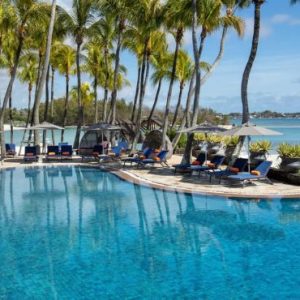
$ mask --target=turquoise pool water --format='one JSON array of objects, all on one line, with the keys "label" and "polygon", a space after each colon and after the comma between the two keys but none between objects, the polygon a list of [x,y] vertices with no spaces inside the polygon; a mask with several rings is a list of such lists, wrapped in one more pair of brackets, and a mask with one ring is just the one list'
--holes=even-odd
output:
[{"label": "turquoise pool water", "polygon": [[41,168],[22,168],[0,171],[0,299],[300,299],[300,199],[292,200],[277,199],[273,200],[239,200],[171,193],[137,186],[121,180],[111,174],[87,167],[45,167]]}]

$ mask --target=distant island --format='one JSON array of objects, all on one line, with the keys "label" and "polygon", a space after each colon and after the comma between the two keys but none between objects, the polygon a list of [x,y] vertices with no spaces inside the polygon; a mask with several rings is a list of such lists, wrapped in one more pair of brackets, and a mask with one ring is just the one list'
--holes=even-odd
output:
[{"label": "distant island", "polygon": [[[300,112],[288,113],[283,113],[275,112],[268,110],[261,112],[254,112],[250,114],[250,118],[257,119],[272,119],[276,118],[295,119],[300,118]],[[238,119],[242,117],[242,114],[240,113],[231,113],[227,115],[232,119]]]}]

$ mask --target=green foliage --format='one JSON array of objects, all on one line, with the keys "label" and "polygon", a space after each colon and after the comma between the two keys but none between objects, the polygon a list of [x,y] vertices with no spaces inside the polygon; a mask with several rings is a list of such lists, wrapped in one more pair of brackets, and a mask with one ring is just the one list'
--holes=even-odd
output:
[{"label": "green foliage", "polygon": [[295,145],[284,143],[283,143],[279,145],[277,151],[279,155],[283,158],[296,158],[300,157],[300,145]]},{"label": "green foliage", "polygon": [[[181,134],[179,141],[177,145],[177,148],[181,149],[185,147],[187,140],[187,138],[186,134]],[[174,129],[169,129],[167,132],[167,134],[170,140],[172,141],[176,135],[176,130]]]},{"label": "green foliage", "polygon": [[239,138],[238,136],[231,136],[229,137],[224,137],[223,140],[224,144],[228,147],[234,147],[238,144]]},{"label": "green foliage", "polygon": [[271,142],[266,140],[261,140],[263,141],[259,141],[251,143],[249,149],[250,147],[250,152],[258,153],[262,152],[266,152],[265,153],[271,150],[272,146]]},{"label": "green foliage", "polygon": [[222,142],[223,138],[223,137],[216,135],[208,135],[206,139],[207,142],[211,144],[217,144]]}]

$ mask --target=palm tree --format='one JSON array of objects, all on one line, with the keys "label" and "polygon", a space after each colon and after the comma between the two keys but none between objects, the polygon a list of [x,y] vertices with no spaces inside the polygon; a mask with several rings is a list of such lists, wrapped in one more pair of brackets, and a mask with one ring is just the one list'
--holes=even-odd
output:
[{"label": "palm tree", "polygon": [[[76,74],[75,73],[75,69],[73,68],[75,64],[76,58],[76,51],[71,47],[67,45],[65,45],[61,43],[56,43],[55,45],[54,43],[53,56],[55,57],[53,63],[55,67],[58,71],[61,74],[65,76],[65,97],[63,117],[63,127],[65,127],[67,123],[67,117],[69,101],[69,89],[70,75]],[[61,142],[65,141],[64,140],[64,128],[61,132]]]},{"label": "palm tree", "polygon": [[253,64],[255,60],[259,43],[260,27],[261,15],[260,17],[261,11],[261,6],[264,4],[265,0],[252,0],[255,9],[254,16],[254,29],[251,49],[249,58],[244,71],[242,81],[241,90],[241,94],[243,110],[242,119],[242,123],[247,123],[249,120],[249,114],[248,91],[248,85],[249,79]]},{"label": "palm tree", "polygon": [[177,32],[174,34],[175,40],[175,49],[173,63],[170,80],[166,103],[162,133],[163,138],[162,143],[163,147],[165,147],[166,138],[169,120],[167,119],[169,118],[170,104],[172,95],[173,85],[175,80],[176,74],[177,62],[179,49],[183,36],[186,25],[191,25],[190,22],[191,18],[191,14],[190,10],[185,7],[187,1],[183,0],[169,0],[165,7],[165,23],[168,29],[174,30]]},{"label": "palm tree", "polygon": [[71,13],[70,11],[69,15],[65,10],[61,14],[61,20],[64,22],[67,29],[75,40],[77,46],[76,51],[77,92],[78,117],[77,122],[77,128],[74,143],[74,148],[78,148],[79,145],[80,133],[83,122],[84,114],[84,108],[82,100],[81,91],[81,67],[80,62],[81,48],[84,41],[84,38],[88,36],[91,27],[95,21],[95,14],[93,13],[94,5],[94,0],[73,0]]},{"label": "palm tree", "polygon": [[134,7],[134,13],[132,19],[134,26],[139,29],[142,34],[144,38],[143,44],[144,44],[143,50],[140,85],[139,98],[137,117],[136,126],[136,134],[132,144],[132,149],[134,149],[138,140],[140,136],[141,123],[142,119],[142,111],[146,87],[147,82],[149,74],[150,64],[150,58],[153,53],[154,48],[157,52],[159,47],[163,47],[165,42],[165,34],[161,32],[157,31],[163,21],[162,8],[161,4],[159,0],[145,0],[138,3],[136,3],[136,7]]},{"label": "palm tree", "polygon": [[[203,0],[197,7],[197,1],[193,0],[192,4],[193,18],[192,31],[193,51],[194,55],[195,91],[194,97],[192,117],[190,126],[195,126],[197,122],[198,117],[199,105],[201,82],[200,59],[201,59],[207,35],[211,33],[218,28],[224,24],[224,17],[221,16],[221,11],[222,5],[221,1],[217,0]],[[189,134],[187,141],[183,158],[183,161],[190,163],[193,138],[193,134]],[[199,49],[198,44],[196,32],[198,24],[198,21],[201,26],[200,42]],[[191,79],[191,84],[193,81]]]},{"label": "palm tree", "polygon": [[116,118],[116,112],[117,90],[117,83],[119,71],[120,63],[120,54],[122,46],[123,38],[123,33],[125,29],[126,20],[128,17],[129,12],[130,2],[128,4],[127,0],[105,0],[101,2],[100,6],[104,13],[108,13],[109,14],[113,12],[115,19],[116,28],[115,26],[116,37],[117,41],[116,42],[115,65],[113,79],[113,90],[111,96],[111,118],[110,122],[114,125]]},{"label": "palm tree", "polygon": [[10,1],[5,0],[0,2],[0,55],[2,51],[3,42],[6,38],[6,34],[13,28],[14,28],[16,20],[14,11],[14,7],[11,5]]},{"label": "palm tree", "polygon": [[154,71],[151,77],[152,81],[154,85],[157,85],[157,89],[154,101],[152,107],[151,111],[148,118],[148,128],[150,125],[150,123],[157,105],[161,89],[162,83],[164,79],[170,79],[171,74],[172,62],[172,55],[167,51],[167,47],[164,48],[166,49],[162,49],[154,55],[152,61],[152,65],[154,69]]},{"label": "palm tree", "polygon": [[92,26],[91,31],[91,35],[97,42],[102,49],[103,53],[105,75],[105,79],[103,83],[104,93],[103,105],[102,120],[107,122],[107,113],[108,91],[108,84],[110,79],[109,77],[111,73],[110,71],[111,65],[111,56],[112,56],[110,52],[113,46],[113,42],[116,33],[114,29],[114,16],[110,13],[106,12],[99,21]]},{"label": "palm tree", "polygon": [[131,119],[132,122],[135,122],[136,112],[141,82],[141,68],[143,56],[144,42],[144,38],[142,34],[142,32],[140,32],[138,28],[132,26],[128,26],[128,29],[124,32],[124,36],[123,47],[127,49],[136,56],[137,62],[137,79],[133,104]]},{"label": "palm tree", "polygon": [[15,21],[15,26],[17,34],[16,36],[17,38],[16,49],[14,57],[14,64],[9,82],[7,87],[2,105],[2,109],[0,112],[0,120],[1,142],[1,155],[5,157],[5,142],[3,130],[5,110],[10,97],[16,76],[20,57],[22,51],[25,38],[28,34],[34,27],[39,26],[44,22],[48,6],[47,4],[40,3],[36,0],[29,0],[25,2],[20,0],[11,2],[12,6],[13,13]]},{"label": "palm tree", "polygon": [[85,48],[87,51],[87,56],[85,64],[82,69],[85,72],[89,73],[94,79],[93,83],[94,95],[95,99],[94,100],[94,106],[95,112],[94,119],[94,123],[98,123],[98,98],[97,89],[99,82],[99,78],[105,74],[101,71],[105,68],[103,55],[101,47],[98,43],[97,41],[93,40],[87,44]]},{"label": "palm tree", "polygon": [[[2,52],[0,56],[0,68],[4,68],[8,70],[8,74],[11,78],[12,74],[14,65],[14,57],[16,49],[15,48],[16,43],[16,39],[13,31],[8,31],[2,44]],[[10,143],[13,143],[13,126],[12,105],[12,93],[9,98],[9,112],[10,132]]]},{"label": "palm tree", "polygon": [[[21,68],[18,74],[18,77],[21,82],[28,84],[28,104],[27,113],[26,124],[26,128],[29,126],[30,120],[31,111],[32,93],[33,88],[37,78],[37,72],[38,60],[37,56],[34,52],[30,52],[25,54],[20,58],[20,66]],[[26,133],[26,129],[23,134],[23,136],[22,140],[24,140]]]},{"label": "palm tree", "polygon": [[179,94],[177,103],[172,123],[172,127],[174,127],[175,123],[176,123],[179,110],[179,109],[181,105],[182,94],[186,81],[191,79],[193,72],[194,67],[191,59],[188,54],[184,51],[180,50],[178,54],[178,59],[176,71],[176,77],[179,82]]}]

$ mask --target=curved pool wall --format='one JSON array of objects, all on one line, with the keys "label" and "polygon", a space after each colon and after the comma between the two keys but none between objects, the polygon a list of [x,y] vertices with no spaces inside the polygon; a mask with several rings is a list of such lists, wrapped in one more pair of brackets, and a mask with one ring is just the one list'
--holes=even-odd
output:
[{"label": "curved pool wall", "polygon": [[55,299],[165,299],[300,299],[300,199],[246,200],[225,199],[221,197],[180,194],[143,187],[119,179],[115,175],[92,168],[63,166],[59,167],[24,168],[0,170],[0,299]]}]

